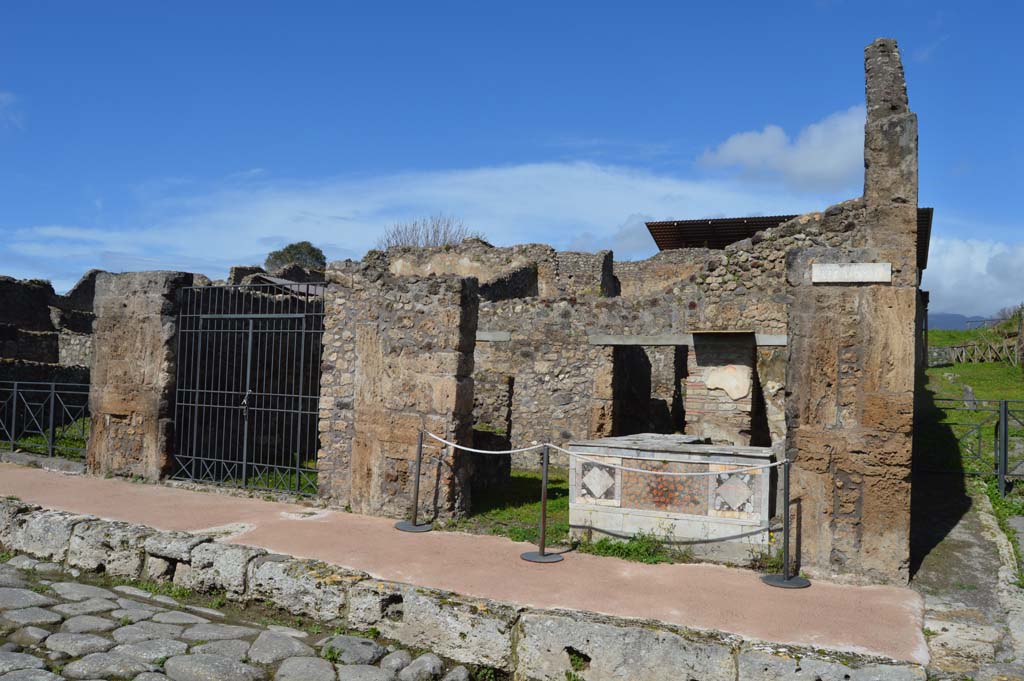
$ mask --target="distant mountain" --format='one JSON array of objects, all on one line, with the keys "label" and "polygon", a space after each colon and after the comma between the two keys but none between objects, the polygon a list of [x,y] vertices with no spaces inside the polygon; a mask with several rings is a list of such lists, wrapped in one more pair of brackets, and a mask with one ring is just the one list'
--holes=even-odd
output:
[{"label": "distant mountain", "polygon": [[968,329],[968,322],[979,322],[985,320],[985,317],[977,316],[966,316],[961,314],[947,313],[929,313],[928,318],[928,328],[939,330],[959,330]]}]

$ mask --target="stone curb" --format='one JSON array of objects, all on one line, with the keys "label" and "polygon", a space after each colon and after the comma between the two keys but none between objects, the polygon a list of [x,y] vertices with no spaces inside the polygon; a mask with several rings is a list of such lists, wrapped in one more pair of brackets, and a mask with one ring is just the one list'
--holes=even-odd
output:
[{"label": "stone curb", "polygon": [[102,572],[124,578],[168,581],[198,591],[223,591],[230,600],[268,602],[291,613],[358,630],[376,629],[385,637],[410,647],[427,647],[459,663],[500,669],[523,681],[565,680],[570,671],[589,681],[639,678],[656,681],[684,678],[702,681],[765,681],[782,678],[830,681],[923,681],[926,677],[922,666],[882,658],[746,640],[738,636],[682,628],[655,621],[611,617],[581,611],[532,609],[401,583],[378,580],[365,573],[317,561],[271,554],[261,549],[213,541],[210,537],[178,532],[163,532],[143,525],[102,520],[95,517],[46,509],[9,498],[0,500],[0,543],[7,549],[86,570]]}]

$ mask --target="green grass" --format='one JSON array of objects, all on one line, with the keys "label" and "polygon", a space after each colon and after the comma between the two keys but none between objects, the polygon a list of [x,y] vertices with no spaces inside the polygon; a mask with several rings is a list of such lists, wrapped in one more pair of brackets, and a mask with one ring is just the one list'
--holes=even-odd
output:
[{"label": "green grass", "polygon": [[[493,489],[474,497],[473,510],[468,517],[447,523],[445,529],[457,530],[480,534],[504,536],[516,541],[537,542],[539,538],[541,476],[539,471],[512,469],[510,483],[499,489]],[[549,544],[563,544],[569,541],[569,489],[567,473],[551,469],[549,473],[547,518],[547,540]]]},{"label": "green grass", "polygon": [[1019,314],[992,326],[986,326],[969,329],[957,330],[950,330],[928,329],[928,345],[934,347],[941,347],[990,342],[1001,342],[1007,338],[1016,336],[1020,328]]},{"label": "green grass", "polygon": [[1000,495],[997,482],[993,477],[981,483],[975,483],[983,486],[981,490],[986,494],[991,502],[997,522],[1000,528],[1007,537],[1016,557],[1017,569],[1017,583],[1018,587],[1024,588],[1024,567],[1018,541],[1017,533],[1009,523],[1011,517],[1024,515],[1024,495],[1010,493],[1005,497]]},{"label": "green grass", "polygon": [[[83,460],[90,427],[90,421],[89,417],[83,417],[58,429],[54,444],[54,455],[71,460]],[[15,441],[15,449],[28,453],[40,455],[48,455],[47,437],[42,435],[27,435]],[[0,451],[12,451],[11,444],[8,440],[0,440]]]},{"label": "green grass", "polygon": [[688,548],[680,549],[672,546],[656,534],[641,531],[627,540],[622,540],[605,537],[595,542],[582,542],[578,545],[577,550],[588,554],[612,557],[649,564],[666,563],[692,562],[693,558],[692,553]]},{"label": "green grass", "polygon": [[[918,454],[916,463],[925,469],[960,471],[970,474],[992,474],[994,467],[995,437],[994,424],[997,419],[997,399],[1024,400],[1024,376],[1019,369],[1007,363],[993,362],[928,368],[923,395],[923,402],[914,427]],[[967,409],[963,401],[965,384],[971,386],[976,400],[991,400],[979,404],[977,409]],[[1010,437],[1024,437],[1024,427],[1011,419]],[[1024,420],[1024,403],[1010,406],[1011,413]],[[953,402],[933,402],[937,398],[946,398]]]},{"label": "green grass", "polygon": [[[301,462],[300,466],[303,470],[300,474],[291,469],[278,468],[269,470],[263,475],[250,475],[244,483],[241,478],[225,479],[221,484],[230,486],[243,487],[247,489],[265,490],[304,495],[315,495],[318,490],[318,476],[316,459],[310,459]],[[301,486],[296,487],[299,481]]]}]

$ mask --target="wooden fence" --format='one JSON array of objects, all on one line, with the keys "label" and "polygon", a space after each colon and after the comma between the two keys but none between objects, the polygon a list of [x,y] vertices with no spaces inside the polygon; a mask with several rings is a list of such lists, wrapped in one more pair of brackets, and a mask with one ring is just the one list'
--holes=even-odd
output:
[{"label": "wooden fence", "polygon": [[1020,357],[1019,346],[1017,337],[996,342],[982,342],[950,347],[951,359],[953,363],[974,363],[1004,361],[1016,367],[1020,365]]}]

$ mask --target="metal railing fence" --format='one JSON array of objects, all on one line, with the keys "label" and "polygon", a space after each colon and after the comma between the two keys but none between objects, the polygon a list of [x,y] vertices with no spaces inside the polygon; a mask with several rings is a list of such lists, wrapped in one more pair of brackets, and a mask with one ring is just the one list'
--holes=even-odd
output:
[{"label": "metal railing fence", "polygon": [[0,451],[19,452],[84,461],[90,428],[89,397],[89,384],[74,383],[12,381],[0,381]]},{"label": "metal railing fence", "polygon": [[996,476],[1001,494],[1005,494],[1010,482],[1016,478],[1024,478],[1024,400],[989,400],[970,398],[934,398],[931,404],[921,412],[916,428],[918,436],[915,466],[923,472],[955,473],[973,476]]}]

